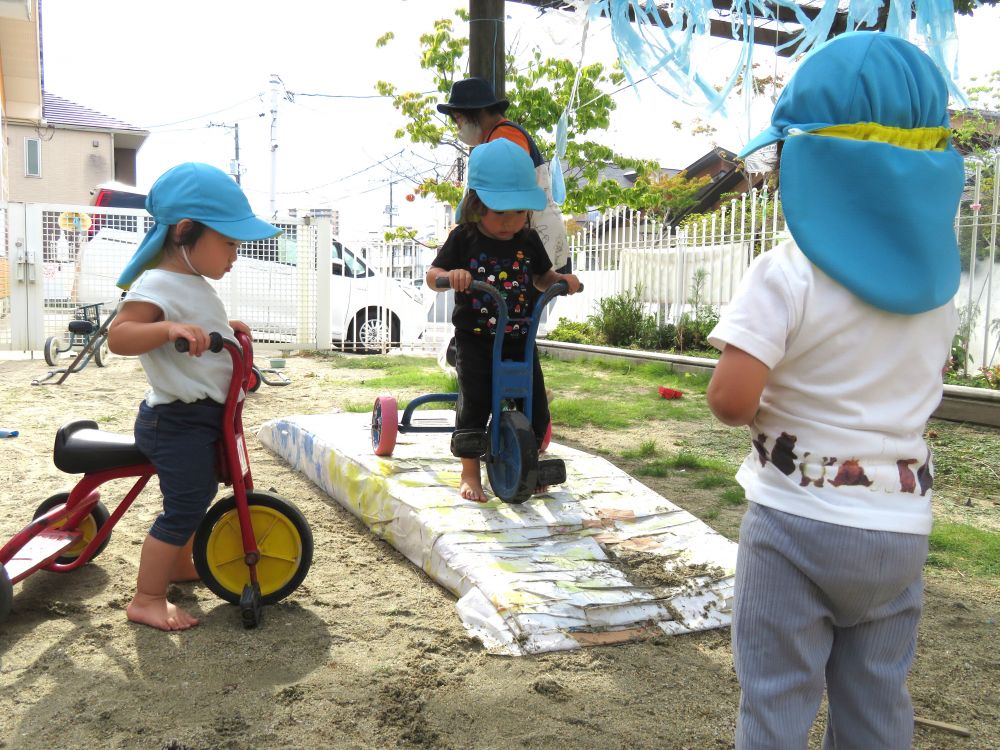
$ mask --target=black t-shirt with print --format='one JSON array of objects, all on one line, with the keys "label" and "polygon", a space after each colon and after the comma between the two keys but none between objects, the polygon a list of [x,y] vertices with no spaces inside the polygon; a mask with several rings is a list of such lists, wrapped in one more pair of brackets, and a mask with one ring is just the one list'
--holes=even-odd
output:
[{"label": "black t-shirt with print", "polygon": [[[468,269],[474,279],[488,283],[496,287],[506,302],[509,316],[506,335],[520,337],[526,334],[527,326],[524,320],[530,317],[537,294],[532,282],[534,277],[545,273],[553,266],[537,233],[531,229],[525,229],[510,240],[490,239],[475,226],[462,225],[453,229],[431,265],[445,270]],[[456,328],[478,334],[490,334],[495,332],[497,313],[493,299],[471,290],[470,293],[455,293],[455,305],[452,321]]]}]

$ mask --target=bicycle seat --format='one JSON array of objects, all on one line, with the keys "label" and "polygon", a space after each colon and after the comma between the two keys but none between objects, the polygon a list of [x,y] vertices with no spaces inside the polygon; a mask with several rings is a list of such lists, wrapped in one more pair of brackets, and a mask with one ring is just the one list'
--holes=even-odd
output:
[{"label": "bicycle seat", "polygon": [[95,324],[89,320],[73,320],[68,323],[68,330],[72,333],[82,335],[91,335],[96,329]]},{"label": "bicycle seat", "polygon": [[148,459],[137,449],[132,436],[100,431],[96,422],[91,420],[76,420],[61,427],[57,432],[53,454],[55,466],[61,471],[72,474],[89,473],[121,467],[150,463]]}]

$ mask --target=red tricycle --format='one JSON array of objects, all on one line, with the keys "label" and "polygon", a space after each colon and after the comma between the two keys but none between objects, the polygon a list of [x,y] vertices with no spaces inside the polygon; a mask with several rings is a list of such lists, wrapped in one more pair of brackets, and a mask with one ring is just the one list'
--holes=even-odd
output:
[{"label": "red tricycle", "polygon": [[[310,528],[303,514],[292,503],[276,495],[254,490],[242,425],[243,398],[253,367],[251,338],[238,332],[236,342],[216,333],[211,334],[211,352],[227,349],[234,366],[223,413],[222,440],[218,445],[219,480],[232,488],[232,494],[212,504],[194,536],[193,554],[196,570],[210,590],[226,601],[240,606],[242,624],[249,629],[261,623],[262,605],[278,602],[294,591],[304,579],[312,562],[313,542]],[[111,531],[157,470],[136,447],[132,436],[101,431],[93,420],[78,420],[62,426],[56,434],[53,457],[57,469],[72,474],[84,474],[71,491],[52,495],[37,507],[33,520],[0,549],[0,621],[7,616],[13,605],[13,585],[39,569],[57,572],[72,572],[93,559],[108,545]],[[111,514],[100,500],[99,487],[107,481],[132,476],[136,481]],[[178,351],[187,351],[188,340],[176,341]]]}]

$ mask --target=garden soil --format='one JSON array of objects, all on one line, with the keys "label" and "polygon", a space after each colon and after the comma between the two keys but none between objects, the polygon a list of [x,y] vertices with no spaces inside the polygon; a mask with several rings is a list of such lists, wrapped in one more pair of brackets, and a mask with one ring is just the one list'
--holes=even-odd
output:
[{"label": "garden soil", "polygon": [[[334,368],[322,358],[294,356],[287,360],[290,387],[264,386],[249,398],[245,411],[250,458],[257,488],[276,490],[306,513],[315,536],[315,562],[303,586],[281,604],[266,609],[261,628],[244,631],[237,612],[199,584],[174,585],[169,596],[200,616],[203,624],[188,632],[167,634],[126,622],[125,609],[133,591],[141,542],[160,504],[155,487],[146,490],[116,528],[108,547],[92,564],[72,574],[37,573],[15,586],[14,611],[0,626],[0,748],[51,750],[58,748],[141,748],[181,750],[300,748],[566,748],[707,750],[732,747],[738,696],[728,629],[629,644],[518,658],[492,656],[467,635],[455,611],[455,599],[254,438],[254,428],[269,419],[292,414],[319,413],[372,399],[363,382],[371,370]],[[917,656],[910,686],[918,716],[968,729],[968,738],[942,728],[917,726],[915,748],[976,750],[1000,747],[1000,659],[997,648],[1000,597],[995,583],[938,572],[929,574]],[[69,489],[74,480],[53,467],[50,452],[57,427],[75,418],[95,419],[103,429],[128,433],[146,384],[136,360],[113,358],[105,369],[91,365],[59,386],[30,386],[47,368],[41,360],[0,360],[0,428],[19,429],[20,437],[0,440],[0,543],[18,531],[47,496]],[[635,433],[556,429],[555,440],[614,456],[637,439]],[[699,502],[687,485],[657,478],[654,489],[682,506]],[[642,438],[669,447],[678,441],[670,423],[642,431]],[[815,726],[810,748],[820,747],[822,719]]]}]

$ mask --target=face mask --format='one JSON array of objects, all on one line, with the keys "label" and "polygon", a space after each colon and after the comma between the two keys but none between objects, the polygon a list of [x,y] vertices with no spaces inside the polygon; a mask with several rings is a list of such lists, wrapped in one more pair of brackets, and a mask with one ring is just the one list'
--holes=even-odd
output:
[{"label": "face mask", "polygon": [[474,146],[480,144],[483,136],[482,129],[477,123],[463,120],[458,128],[458,136],[461,141],[467,145]]}]

